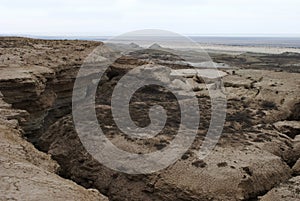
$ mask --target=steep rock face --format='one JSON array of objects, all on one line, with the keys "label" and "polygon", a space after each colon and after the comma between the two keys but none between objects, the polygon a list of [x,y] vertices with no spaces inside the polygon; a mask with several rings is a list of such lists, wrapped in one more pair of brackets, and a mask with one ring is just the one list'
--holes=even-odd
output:
[{"label": "steep rock face", "polygon": [[[39,151],[30,143],[23,138],[25,132],[29,138],[36,131],[41,130],[44,126],[45,119],[50,109],[55,109],[57,95],[49,85],[56,77],[56,72],[53,68],[39,66],[35,62],[41,59],[43,66],[47,65],[42,58],[50,56],[44,53],[40,58],[37,54],[39,45],[49,45],[49,42],[14,38],[1,38],[0,43],[1,43],[0,56],[1,61],[0,74],[0,148],[0,200],[96,200],[108,200],[96,190],[92,189],[88,190],[69,180],[64,179],[58,176],[57,173],[60,167],[49,155]],[[20,56],[24,59],[29,59],[23,63],[20,60]],[[21,54],[16,56],[15,51]],[[32,46],[36,46],[32,50]]]},{"label": "steep rock face", "polygon": [[28,118],[22,125],[26,133],[30,133],[31,132],[42,128],[44,119],[47,114],[48,109],[52,106],[55,100],[55,95],[52,91],[46,90],[47,81],[54,78],[54,73],[51,69],[44,67],[35,67],[21,68],[0,68],[1,78],[0,85],[3,96],[5,101],[13,105],[14,108],[24,109],[29,113]]},{"label": "steep rock face", "polygon": [[12,104],[13,108],[26,110],[29,114],[28,119],[21,125],[29,139],[34,142],[38,135],[59,118],[71,112],[71,100],[73,85],[77,72],[86,56],[95,48],[103,43],[98,42],[76,41],[55,41],[39,40],[20,38],[10,38],[5,37],[0,39],[1,51],[0,59],[1,63],[0,70],[1,77],[0,82],[0,87],[3,98],[7,103]]}]

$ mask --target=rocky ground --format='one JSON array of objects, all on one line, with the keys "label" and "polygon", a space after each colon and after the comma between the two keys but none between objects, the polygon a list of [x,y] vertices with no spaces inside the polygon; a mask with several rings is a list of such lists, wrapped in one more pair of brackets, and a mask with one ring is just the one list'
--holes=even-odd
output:
[{"label": "rocky ground", "polygon": [[134,45],[135,52],[117,59],[106,72],[98,87],[96,102],[97,118],[104,133],[115,145],[124,150],[136,153],[146,153],[161,150],[169,144],[176,134],[180,120],[180,115],[175,97],[165,89],[151,86],[140,89],[134,95],[130,104],[130,111],[134,122],[140,126],[147,126],[150,122],[148,115],[149,107],[155,103],[159,104],[167,110],[168,119],[165,127],[160,134],[151,139],[131,139],[119,130],[112,118],[110,100],[113,89],[123,75],[138,66],[153,68],[157,65],[167,65],[173,69],[170,73],[172,81],[182,87],[189,84],[193,86],[199,103],[201,120],[195,141],[187,152],[176,162],[167,168],[152,174],[132,175],[109,169],[94,159],[82,145],[74,128],[71,112],[73,84],[78,70],[86,56],[98,45],[104,55],[110,55],[109,51],[101,42],[73,41],[50,41],[8,37],[0,39],[0,84],[1,98],[0,111],[1,129],[0,200],[39,200],[43,199],[88,200],[106,200],[100,193],[106,195],[109,200],[274,200],[299,200],[300,148],[300,79],[299,68],[295,65],[300,62],[300,55],[296,53],[285,53],[278,55],[273,55],[246,53],[239,55],[212,54],[213,61],[228,64],[231,68],[221,68],[227,101],[227,114],[221,138],[210,155],[199,161],[198,153],[210,123],[211,103],[207,87],[214,91],[218,86],[215,79],[210,79],[210,84],[206,86],[197,74],[190,74],[191,66],[182,64],[178,57],[156,50],[141,50]]}]

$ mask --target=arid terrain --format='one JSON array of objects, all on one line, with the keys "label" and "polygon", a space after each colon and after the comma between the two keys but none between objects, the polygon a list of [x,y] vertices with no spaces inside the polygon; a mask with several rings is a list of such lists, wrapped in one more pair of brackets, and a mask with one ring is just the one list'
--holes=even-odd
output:
[{"label": "arid terrain", "polygon": [[[147,126],[150,122],[148,114],[150,105],[159,104],[166,109],[168,118],[164,129],[152,139],[136,139],[126,136],[116,125],[112,116],[110,103],[113,90],[120,79],[130,70],[140,66],[152,69],[159,65],[166,65],[172,69],[168,74],[172,82],[178,84],[179,88],[189,85],[193,86],[199,105],[201,119],[195,140],[190,148],[177,162],[162,170],[149,174],[127,174],[108,168],[93,158],[82,145],[74,127],[72,115],[72,95],[74,82],[78,71],[87,56],[97,47],[107,56],[111,53],[104,43],[100,42],[73,40],[46,40],[12,37],[0,37],[0,44],[0,161],[0,200],[108,200],[121,201],[142,200],[191,201],[220,200],[237,201],[241,200],[284,201],[300,201],[300,54],[288,52],[273,54],[248,52],[236,54],[214,51],[209,54],[213,62],[222,66],[219,70],[221,74],[227,101],[226,118],[221,137],[212,152],[202,160],[197,156],[211,120],[211,101],[208,90],[216,90],[219,86],[216,78],[208,78],[209,86],[196,74],[190,73],[191,65],[182,64],[181,60],[160,46],[144,49],[133,44],[122,48],[134,48],[133,52],[118,59],[107,69],[99,84],[95,101],[98,121],[107,138],[118,147],[129,152],[138,153],[147,153],[160,150],[168,146],[176,134],[180,121],[179,107],[174,96],[163,88],[155,86],[144,87],[137,91],[131,99],[130,112],[132,120],[139,126]],[[193,54],[192,49],[184,54]],[[201,67],[200,72],[204,73],[205,67]],[[90,126],[88,117],[85,125]],[[185,101],[189,104],[188,96]]]}]

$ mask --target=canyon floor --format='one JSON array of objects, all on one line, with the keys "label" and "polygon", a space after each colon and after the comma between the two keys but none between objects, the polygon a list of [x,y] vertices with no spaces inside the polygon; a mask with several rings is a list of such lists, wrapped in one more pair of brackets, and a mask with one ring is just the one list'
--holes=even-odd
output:
[{"label": "canyon floor", "polygon": [[[245,52],[236,54],[214,51],[208,54],[218,67],[220,77],[211,77],[205,73],[210,69],[202,66],[195,71],[192,65],[172,53],[170,49],[155,45],[150,48],[142,48],[134,44],[119,46],[122,50],[130,50],[128,54],[120,56],[109,65],[99,83],[95,100],[96,115],[101,128],[108,139],[116,146],[125,151],[139,154],[161,151],[171,143],[179,128],[181,113],[176,98],[165,88],[154,86],[147,86],[136,91],[130,101],[130,114],[133,121],[137,126],[144,127],[151,123],[148,113],[151,106],[155,104],[161,105],[167,112],[167,118],[165,126],[159,134],[150,139],[135,139],[124,134],[115,123],[111,109],[111,99],[114,88],[125,74],[139,66],[151,71],[159,66],[167,66],[172,70],[166,71],[157,70],[154,77],[165,82],[163,75],[178,88],[178,93],[188,85],[192,87],[199,104],[200,121],[195,139],[191,146],[176,162],[161,170],[150,174],[127,174],[120,170],[113,170],[102,164],[88,153],[77,134],[72,114],[72,94],[77,73],[88,56],[96,49],[101,53],[101,58],[116,54],[107,45],[101,42],[70,40],[46,40],[12,37],[0,37],[0,161],[0,200],[137,200],[183,200],[231,200],[296,201],[300,199],[300,54],[295,52],[287,52],[276,54]],[[199,159],[199,151],[204,140],[210,123],[212,106],[210,92],[219,89],[226,95],[227,105],[226,116],[221,136],[213,150],[203,159]],[[99,74],[89,71],[83,81],[92,81]],[[188,57],[198,53],[193,50],[185,50],[182,54]],[[180,94],[188,106],[191,101],[190,97]],[[83,124],[88,130],[91,125],[88,116]],[[90,95],[88,89],[84,89],[83,98]],[[89,104],[80,105],[88,109]]]}]

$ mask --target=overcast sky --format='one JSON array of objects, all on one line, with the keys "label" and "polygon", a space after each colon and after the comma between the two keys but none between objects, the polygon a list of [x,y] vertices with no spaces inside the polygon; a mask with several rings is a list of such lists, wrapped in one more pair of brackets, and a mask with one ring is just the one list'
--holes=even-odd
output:
[{"label": "overcast sky", "polygon": [[117,35],[126,32],[141,29],[163,29],[187,35],[265,35],[300,36],[300,0],[105,0],[1,0],[0,7],[0,34],[23,34],[46,35]]}]

